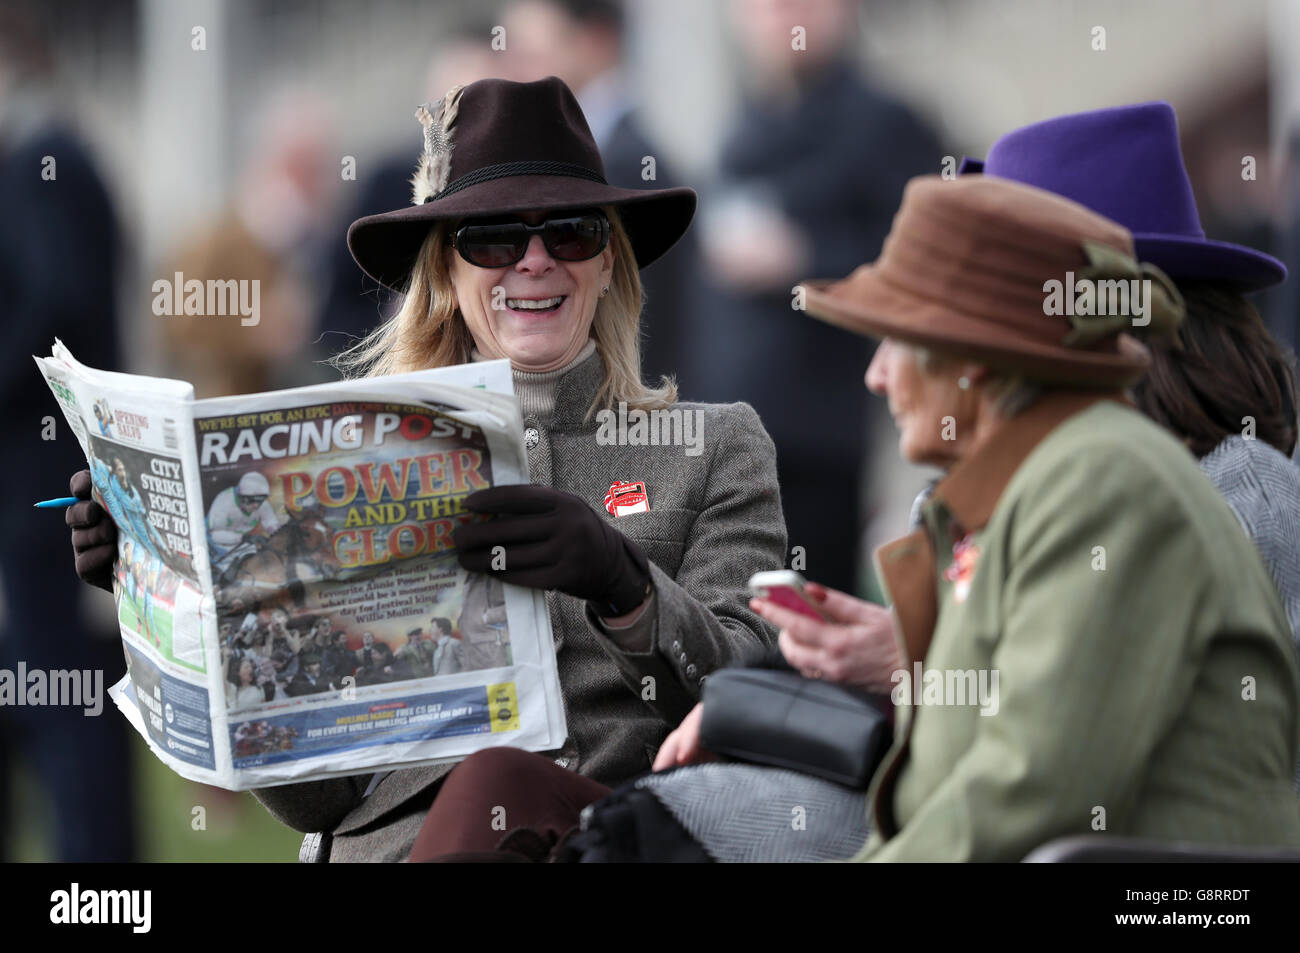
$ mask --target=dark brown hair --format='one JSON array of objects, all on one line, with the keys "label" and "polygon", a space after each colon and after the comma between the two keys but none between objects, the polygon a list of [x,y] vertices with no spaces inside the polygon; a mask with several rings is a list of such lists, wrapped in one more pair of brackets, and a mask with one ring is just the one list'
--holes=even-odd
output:
[{"label": "dark brown hair", "polygon": [[1254,305],[1232,286],[1218,281],[1178,281],[1188,311],[1179,331],[1180,350],[1171,342],[1143,339],[1153,356],[1150,371],[1134,388],[1133,396],[1139,410],[1183,439],[1199,458],[1213,450],[1226,436],[1243,433],[1243,418],[1254,418],[1256,436],[1290,457],[1297,440],[1295,407],[1296,391],[1293,357],[1272,338]]}]

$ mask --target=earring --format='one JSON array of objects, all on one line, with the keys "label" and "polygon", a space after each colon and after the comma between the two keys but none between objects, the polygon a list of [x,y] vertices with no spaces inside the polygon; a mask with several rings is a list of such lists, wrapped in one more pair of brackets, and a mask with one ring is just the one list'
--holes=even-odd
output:
[{"label": "earring", "polygon": [[608,295],[609,289],[609,285],[602,288],[600,293],[600,297],[604,298]]},{"label": "earring", "polygon": [[971,386],[970,378],[964,375],[958,378],[957,385],[961,390],[969,390]]}]

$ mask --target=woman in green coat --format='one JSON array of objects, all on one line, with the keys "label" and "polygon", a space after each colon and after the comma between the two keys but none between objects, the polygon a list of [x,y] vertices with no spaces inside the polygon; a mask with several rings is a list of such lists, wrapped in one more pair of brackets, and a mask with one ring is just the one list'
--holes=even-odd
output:
[{"label": "woman in green coat", "polygon": [[[896,740],[867,792],[873,832],[858,860],[1017,860],[1057,837],[1093,833],[1224,845],[1300,845],[1300,807],[1290,778],[1300,743],[1300,681],[1287,618],[1259,554],[1185,447],[1133,408],[1122,391],[1146,370],[1149,355],[1123,331],[1134,325],[1170,336],[1183,312],[1177,289],[1157,268],[1135,263],[1129,231],[1071,201],[1011,181],[918,179],[910,185],[881,259],[834,285],[810,287],[806,308],[819,317],[884,340],[867,374],[867,386],[888,399],[905,457],[947,471],[922,509],[923,527],[877,552],[878,567],[895,607],[901,666],[895,673]],[[766,607],[763,613],[805,648],[824,643],[788,614]],[[816,669],[820,647],[799,660]]]}]

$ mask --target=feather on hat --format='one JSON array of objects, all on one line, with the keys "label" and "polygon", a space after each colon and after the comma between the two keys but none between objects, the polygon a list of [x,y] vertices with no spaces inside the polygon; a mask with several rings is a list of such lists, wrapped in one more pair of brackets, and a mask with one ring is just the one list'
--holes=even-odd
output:
[{"label": "feather on hat", "polygon": [[453,142],[452,126],[456,119],[463,86],[458,85],[451,88],[431,111],[428,103],[422,104],[415,113],[424,130],[424,147],[416,173],[411,180],[413,205],[423,205],[446,187],[450,173]]}]

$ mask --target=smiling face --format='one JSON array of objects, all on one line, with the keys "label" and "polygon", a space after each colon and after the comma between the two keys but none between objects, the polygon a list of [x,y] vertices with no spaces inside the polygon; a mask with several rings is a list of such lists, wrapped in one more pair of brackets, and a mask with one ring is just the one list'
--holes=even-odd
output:
[{"label": "smiling face", "polygon": [[[525,255],[515,264],[499,268],[482,268],[468,262],[451,246],[444,250],[457,304],[477,347],[486,358],[508,358],[514,368],[527,371],[551,371],[571,363],[587,342],[601,291],[610,284],[615,256],[611,245],[590,260],[575,262],[556,260],[546,249],[540,235],[531,235]],[[540,224],[552,212],[522,212],[518,217],[528,224]]]}]

